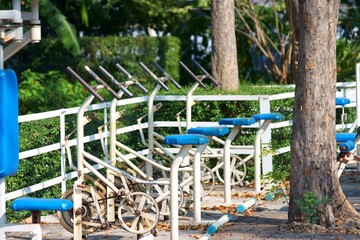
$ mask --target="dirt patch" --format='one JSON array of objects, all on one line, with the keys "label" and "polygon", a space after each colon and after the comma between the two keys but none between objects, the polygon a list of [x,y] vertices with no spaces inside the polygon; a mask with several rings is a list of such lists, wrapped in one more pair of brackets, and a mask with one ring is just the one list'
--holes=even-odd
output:
[{"label": "dirt patch", "polygon": [[355,222],[338,223],[337,227],[331,228],[326,228],[316,224],[304,223],[292,222],[294,223],[284,224],[286,225],[281,225],[279,230],[283,232],[294,233],[309,233],[313,234],[330,233],[354,234],[360,234],[360,230]]}]

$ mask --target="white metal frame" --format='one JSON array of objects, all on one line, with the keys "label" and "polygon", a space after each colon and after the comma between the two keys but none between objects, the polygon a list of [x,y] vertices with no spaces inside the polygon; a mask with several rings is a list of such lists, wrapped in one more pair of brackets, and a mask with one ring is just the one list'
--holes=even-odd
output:
[{"label": "white metal frame", "polygon": [[[37,42],[41,40],[41,32],[39,16],[39,0],[31,0],[31,12],[21,12],[21,0],[12,0],[13,10],[0,10],[0,37],[5,43],[9,43],[5,48],[0,43],[0,69],[4,69],[4,62],[24,47],[31,42]],[[23,21],[29,21],[30,27],[24,34]],[[9,21],[14,25],[12,26],[1,26],[1,24],[4,20]]]}]

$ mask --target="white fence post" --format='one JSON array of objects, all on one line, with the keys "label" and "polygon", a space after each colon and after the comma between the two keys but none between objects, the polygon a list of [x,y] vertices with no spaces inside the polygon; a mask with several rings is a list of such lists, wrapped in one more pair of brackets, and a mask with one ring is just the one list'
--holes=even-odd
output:
[{"label": "white fence post", "polygon": [[[262,155],[262,174],[264,175],[272,171],[273,171],[273,167],[272,156],[271,154],[265,154],[267,155]],[[261,96],[260,98],[259,96],[260,108],[260,113],[270,113],[270,100],[268,96]],[[261,147],[261,149],[270,147],[271,141],[271,124],[270,127],[266,130],[262,136]],[[263,120],[261,123],[262,124]]]},{"label": "white fence post", "polygon": [[360,125],[360,104],[357,103],[360,103],[360,63],[357,63],[356,66],[356,111],[357,127],[359,127]]},{"label": "white fence post", "polygon": [[66,190],[66,176],[65,178],[66,172],[66,162],[65,138],[65,109],[62,109],[60,115],[60,145],[61,163],[61,176],[63,180],[61,182],[61,191],[63,194]]}]

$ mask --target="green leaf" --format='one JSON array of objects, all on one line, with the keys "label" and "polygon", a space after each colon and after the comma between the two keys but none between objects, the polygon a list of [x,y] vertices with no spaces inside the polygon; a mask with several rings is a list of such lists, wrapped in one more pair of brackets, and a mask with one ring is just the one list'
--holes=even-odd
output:
[{"label": "green leaf", "polygon": [[72,53],[73,56],[76,56],[80,54],[80,48],[75,27],[71,23],[67,21],[66,17],[58,10],[56,6],[52,4],[49,0],[40,0],[40,11],[47,19],[49,24],[53,29],[56,33],[58,37],[68,51]]}]

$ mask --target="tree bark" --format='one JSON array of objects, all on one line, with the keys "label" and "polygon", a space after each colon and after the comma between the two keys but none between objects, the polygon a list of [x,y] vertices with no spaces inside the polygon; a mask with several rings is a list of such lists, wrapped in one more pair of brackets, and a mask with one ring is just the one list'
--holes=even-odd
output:
[{"label": "tree bark", "polygon": [[211,0],[211,15],[212,23],[211,27],[212,33],[212,75],[219,83],[221,89],[232,91],[236,91],[239,85],[238,74],[237,54],[235,30],[234,0]]},{"label": "tree bark", "polygon": [[322,199],[329,199],[330,203],[322,206],[318,209],[320,220],[318,224],[328,227],[335,225],[335,218],[341,218],[345,216],[356,217],[356,212],[348,202],[341,189],[337,175],[335,129],[336,68],[336,31],[339,8],[339,0],[321,0],[317,1],[299,0],[299,53],[298,80],[296,86],[291,153],[290,190],[290,203],[288,217],[289,221],[297,221],[304,222],[305,215],[294,201],[301,199],[303,195],[309,191],[313,191]]}]

